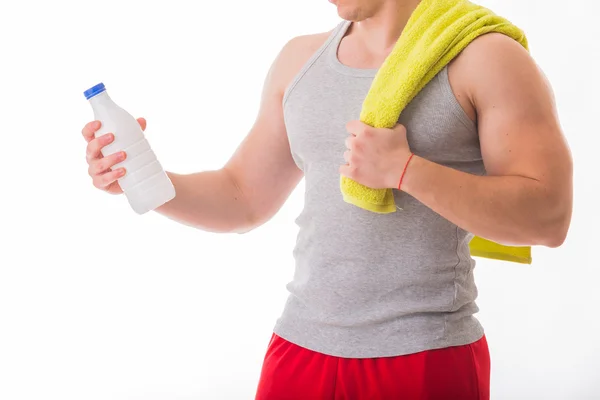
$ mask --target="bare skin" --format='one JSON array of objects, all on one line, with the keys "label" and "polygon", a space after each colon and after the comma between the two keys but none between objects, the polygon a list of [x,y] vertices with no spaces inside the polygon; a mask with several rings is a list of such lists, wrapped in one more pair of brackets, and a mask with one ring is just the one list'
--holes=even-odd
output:
[{"label": "bare skin", "polygon": [[[282,99],[286,88],[307,60],[325,41],[329,33],[297,37],[287,43],[273,62],[265,80],[259,113],[249,133],[222,169],[183,175],[168,172],[178,194],[173,200],[154,210],[181,223],[207,231],[224,233],[249,231],[268,221],[281,207],[302,178],[302,173],[293,162],[283,120]],[[119,161],[115,158],[102,158],[101,149],[110,142],[108,134],[94,140],[94,133],[100,126],[98,120],[85,125],[82,133],[88,143],[87,158],[90,166],[89,173],[96,187],[113,194],[123,193],[117,182],[119,175],[108,170]],[[147,122],[140,118],[140,124],[144,130]]]},{"label": "bare skin", "polygon": [[[407,169],[402,189],[450,221],[475,234],[505,244],[559,246],[566,237],[572,214],[572,160],[557,117],[551,89],[530,56],[512,40],[497,34],[488,34],[476,40],[451,63],[449,70],[451,85],[457,99],[465,111],[478,125],[483,157],[488,176],[479,177],[454,170],[414,156]],[[282,100],[284,91],[307,60],[327,40],[328,33],[293,38],[282,50],[274,62],[266,78],[258,117],[248,135],[222,169],[187,175],[170,174],[177,191],[177,197],[156,211],[183,224],[214,232],[246,232],[266,222],[278,211],[302,177],[291,156],[283,119]],[[333,0],[341,17],[354,22],[338,51],[340,62],[356,68],[378,68],[389,53],[419,0]],[[340,167],[341,173],[371,187],[396,187],[410,153],[405,127],[399,126],[392,130],[373,129],[357,121],[349,121],[346,160],[348,164]],[[101,158],[100,149],[109,142],[93,138],[98,123],[89,123],[82,131],[88,143],[88,160],[94,185],[111,193],[120,193],[117,171],[109,171],[118,160]],[[145,119],[139,122],[145,128]]]},{"label": "bare skin", "polygon": [[[433,163],[415,155],[408,165],[401,189],[414,197],[453,223],[474,234],[503,244],[520,246],[535,245],[558,247],[564,242],[571,222],[573,195],[573,167],[570,152],[560,127],[552,92],[544,76],[527,52],[516,42],[502,34],[489,34],[477,39],[450,64],[449,74],[454,93],[467,115],[477,122],[482,154],[487,176],[476,176]],[[346,143],[348,150],[344,156],[348,164],[340,167],[340,173],[368,186],[379,188],[397,186],[411,154],[404,127],[399,125],[393,130],[371,128],[357,120],[348,124],[349,137]]]}]

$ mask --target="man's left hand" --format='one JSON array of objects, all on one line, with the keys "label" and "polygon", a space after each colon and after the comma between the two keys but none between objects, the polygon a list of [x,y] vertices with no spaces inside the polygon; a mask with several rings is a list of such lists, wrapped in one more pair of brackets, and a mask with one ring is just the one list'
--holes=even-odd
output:
[{"label": "man's left hand", "polygon": [[345,127],[350,134],[345,143],[347,150],[344,154],[344,158],[347,164],[340,167],[341,174],[361,184],[374,189],[397,188],[405,165],[411,153],[408,143],[406,128],[402,125],[396,125],[393,129],[381,128],[374,128],[358,120],[349,122]]}]

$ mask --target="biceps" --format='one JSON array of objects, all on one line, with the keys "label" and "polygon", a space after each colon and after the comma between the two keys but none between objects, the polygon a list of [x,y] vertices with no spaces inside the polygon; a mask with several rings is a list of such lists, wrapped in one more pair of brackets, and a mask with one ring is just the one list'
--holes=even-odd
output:
[{"label": "biceps", "polygon": [[540,120],[536,121],[527,116],[517,116],[511,117],[510,113],[498,113],[497,117],[488,116],[480,122],[480,138],[482,155],[488,175],[519,175],[539,180],[551,178],[567,159],[567,155],[565,144],[559,126],[550,120]]},{"label": "biceps", "polygon": [[302,177],[302,173],[292,159],[280,105],[274,104],[266,112],[262,112],[248,135],[240,145],[228,163],[226,167],[232,174],[238,186],[256,217],[261,220],[267,219],[276,213],[283,204]]},{"label": "biceps", "polygon": [[487,100],[483,109],[478,111],[479,117],[479,134],[484,164],[489,175],[517,175],[532,178],[540,181],[547,180],[560,179],[564,171],[568,171],[570,156],[566,142],[561,129],[555,107],[552,93],[543,76],[539,75],[525,82],[514,82],[503,85],[503,89],[495,91],[496,96]]}]

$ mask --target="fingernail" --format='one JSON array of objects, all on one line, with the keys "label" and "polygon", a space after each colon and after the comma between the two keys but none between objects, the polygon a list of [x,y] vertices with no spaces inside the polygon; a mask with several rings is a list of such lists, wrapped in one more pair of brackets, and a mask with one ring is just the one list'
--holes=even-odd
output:
[{"label": "fingernail", "polygon": [[125,174],[125,172],[126,172],[124,168],[121,168],[119,171],[119,175],[121,176]]},{"label": "fingernail", "polygon": [[114,139],[114,135],[112,133],[108,133],[110,134],[107,134],[107,141],[112,141]]},{"label": "fingernail", "polygon": [[126,156],[125,152],[120,152],[118,156],[118,158],[122,160],[123,158],[124,160]]}]

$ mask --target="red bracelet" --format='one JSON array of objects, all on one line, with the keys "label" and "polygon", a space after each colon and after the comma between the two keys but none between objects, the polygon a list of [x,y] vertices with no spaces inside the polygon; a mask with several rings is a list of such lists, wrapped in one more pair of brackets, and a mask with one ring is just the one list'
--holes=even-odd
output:
[{"label": "red bracelet", "polygon": [[401,186],[406,172],[408,166],[410,162],[414,155],[415,154],[411,152],[411,153],[406,163],[400,179],[398,186],[398,190],[401,190]]}]

